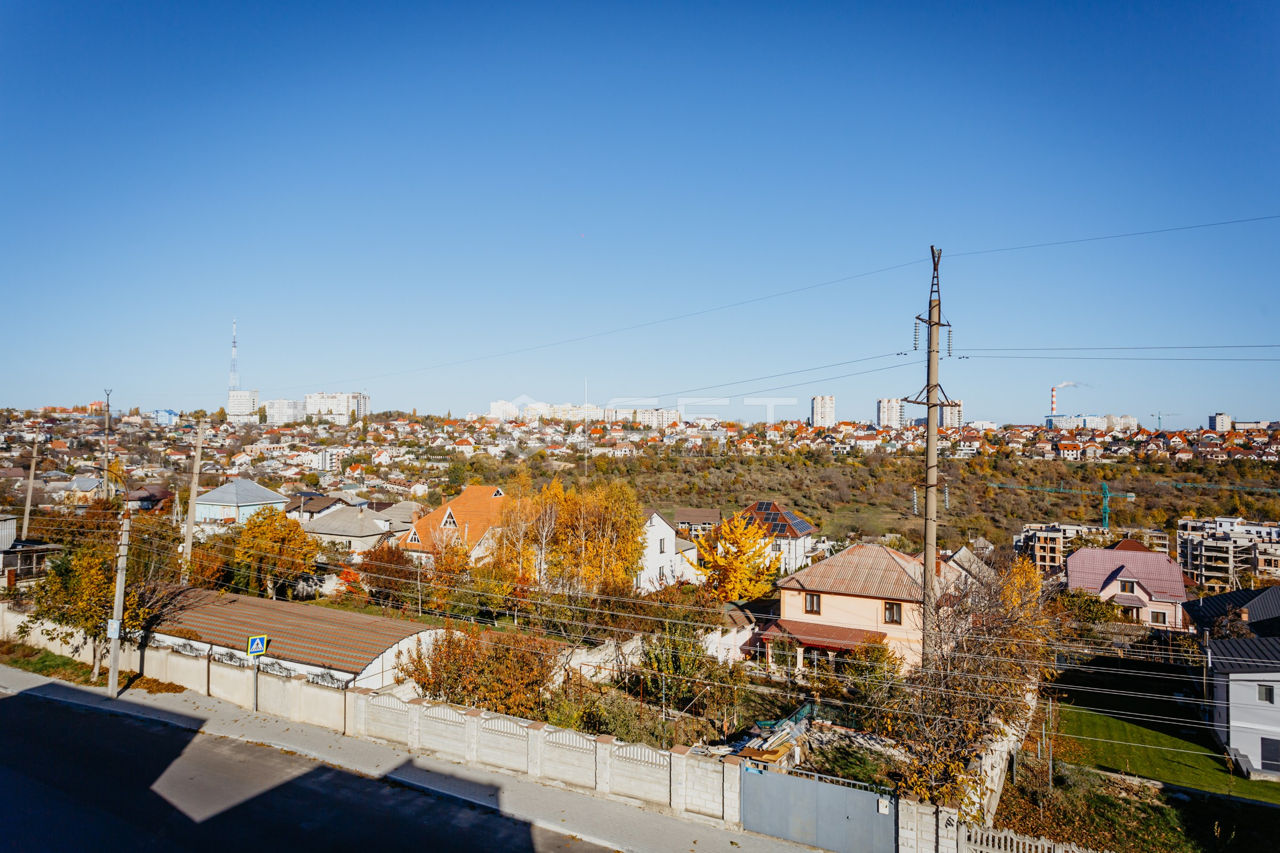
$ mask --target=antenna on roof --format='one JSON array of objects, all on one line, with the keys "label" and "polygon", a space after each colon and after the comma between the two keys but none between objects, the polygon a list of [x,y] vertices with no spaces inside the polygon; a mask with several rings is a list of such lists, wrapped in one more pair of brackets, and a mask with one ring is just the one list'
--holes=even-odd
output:
[{"label": "antenna on roof", "polygon": [[231,356],[229,378],[229,391],[235,391],[239,389],[239,381],[237,357],[237,322],[233,318],[233,328],[231,350]]}]

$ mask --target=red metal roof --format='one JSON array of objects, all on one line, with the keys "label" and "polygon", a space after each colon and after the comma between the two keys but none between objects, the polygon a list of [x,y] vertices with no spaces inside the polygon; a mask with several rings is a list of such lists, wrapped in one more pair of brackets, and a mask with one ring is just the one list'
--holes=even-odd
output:
[{"label": "red metal roof", "polygon": [[163,624],[156,632],[164,634],[184,628],[195,633],[200,641],[243,651],[250,636],[267,635],[270,639],[267,653],[270,657],[357,674],[388,649],[402,640],[430,628],[419,623],[360,614],[308,604],[194,590],[184,601],[186,609]]}]

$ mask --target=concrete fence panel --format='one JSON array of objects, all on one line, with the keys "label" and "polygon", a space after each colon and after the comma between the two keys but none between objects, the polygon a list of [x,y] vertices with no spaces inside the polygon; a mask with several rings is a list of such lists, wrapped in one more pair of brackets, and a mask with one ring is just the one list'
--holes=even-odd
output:
[{"label": "concrete fence panel", "polygon": [[339,732],[345,732],[347,724],[347,702],[343,690],[309,682],[304,676],[296,676],[298,695],[298,713],[293,719],[302,722],[320,726]]},{"label": "concrete fence panel", "polygon": [[596,788],[596,740],[572,730],[547,728],[541,764],[541,774],[545,777],[568,784],[590,789]]},{"label": "concrete fence panel", "polygon": [[410,707],[407,703],[390,693],[381,693],[371,697],[368,703],[366,735],[397,743],[408,744],[409,718]]},{"label": "concrete fence panel", "polygon": [[528,732],[525,726],[513,718],[496,715],[482,717],[479,727],[479,738],[476,750],[477,760],[484,763],[520,772],[528,772]]},{"label": "concrete fence panel", "polygon": [[465,758],[467,750],[465,738],[466,718],[464,713],[448,705],[429,705],[421,710],[419,723],[420,729],[419,741],[422,748],[456,758]]},{"label": "concrete fence panel", "polygon": [[213,659],[209,664],[209,695],[215,698],[223,699],[245,708],[252,708],[253,694],[253,669],[229,664]]},{"label": "concrete fence panel", "polygon": [[654,803],[666,805],[670,804],[671,754],[640,744],[628,744],[616,743],[612,745],[611,768],[611,792]]}]

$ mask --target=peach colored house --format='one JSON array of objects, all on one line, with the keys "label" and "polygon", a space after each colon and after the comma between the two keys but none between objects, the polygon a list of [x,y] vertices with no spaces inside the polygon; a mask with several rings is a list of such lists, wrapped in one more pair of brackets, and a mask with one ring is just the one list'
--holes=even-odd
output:
[{"label": "peach colored house", "polygon": [[[802,651],[801,660],[855,649],[867,643],[884,641],[911,667],[920,661],[922,613],[921,560],[882,545],[858,544],[781,579],[776,584],[781,593],[781,617],[765,630],[766,656],[772,662],[771,640],[781,640],[798,645]],[[938,588],[960,576],[958,570],[943,563]]]}]

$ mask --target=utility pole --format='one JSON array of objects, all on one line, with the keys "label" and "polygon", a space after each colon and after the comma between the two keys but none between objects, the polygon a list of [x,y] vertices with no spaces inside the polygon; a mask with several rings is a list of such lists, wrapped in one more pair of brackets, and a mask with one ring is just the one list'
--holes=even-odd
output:
[{"label": "utility pole", "polygon": [[194,520],[196,501],[201,463],[201,455],[205,421],[200,419],[197,425],[197,436],[193,466],[185,533],[183,554],[184,560],[184,566],[181,577],[181,581],[184,586],[189,582],[192,559]]},{"label": "utility pole", "polygon": [[952,404],[941,390],[939,379],[939,332],[941,327],[950,325],[942,321],[939,278],[941,250],[931,246],[933,269],[927,318],[918,316],[916,320],[927,324],[927,376],[925,388],[908,402],[927,405],[926,430],[926,468],[925,491],[924,544],[922,575],[922,668],[931,654],[936,640],[931,622],[935,600],[935,574],[937,562],[938,464],[938,435],[941,407]]},{"label": "utility pole", "polygon": [[104,426],[107,438],[107,442],[109,445],[111,421],[110,398],[113,389],[104,389],[106,399],[105,402],[105,413]]},{"label": "utility pole", "polygon": [[108,637],[110,641],[110,665],[107,694],[110,699],[116,698],[118,687],[120,641],[122,626],[130,526],[130,515],[126,513],[123,519],[120,543],[118,548],[115,590],[112,619],[108,622]]},{"label": "utility pole", "polygon": [[25,541],[28,536],[29,520],[32,500],[34,477],[37,466],[38,452],[38,446],[40,438],[40,431],[37,431],[33,444],[25,502],[23,520],[21,539]]}]

